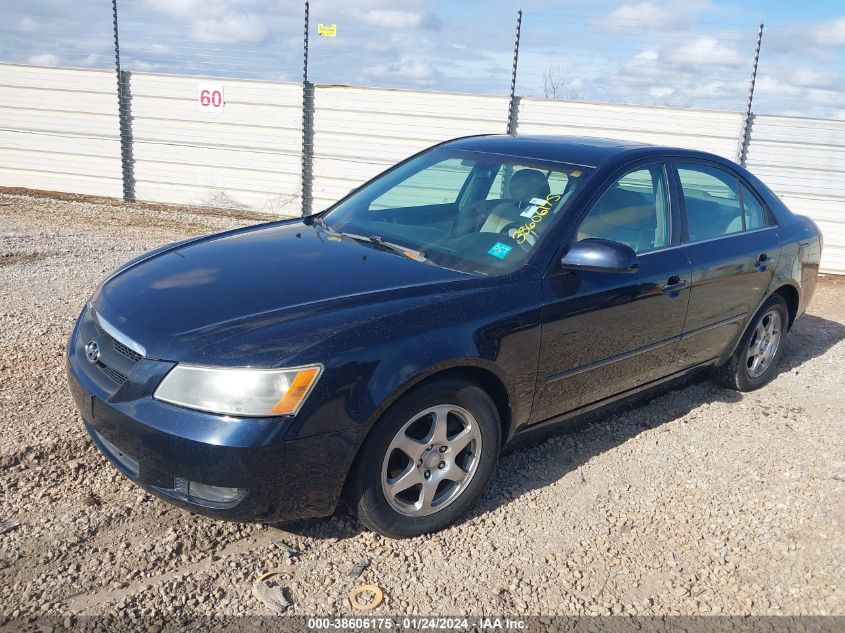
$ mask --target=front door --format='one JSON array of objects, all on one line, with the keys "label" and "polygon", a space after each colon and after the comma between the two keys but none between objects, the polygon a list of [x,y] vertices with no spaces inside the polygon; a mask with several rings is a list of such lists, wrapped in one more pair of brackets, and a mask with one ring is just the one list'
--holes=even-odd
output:
[{"label": "front door", "polygon": [[531,418],[536,422],[556,416],[652,381],[669,373],[686,313],[689,296],[690,263],[684,248],[672,243],[672,217],[666,168],[661,162],[636,168],[612,183],[579,224],[576,239],[603,238],[627,244],[638,254],[638,270],[633,273],[585,271],[563,271],[547,277],[543,283],[543,311],[537,392]]}]

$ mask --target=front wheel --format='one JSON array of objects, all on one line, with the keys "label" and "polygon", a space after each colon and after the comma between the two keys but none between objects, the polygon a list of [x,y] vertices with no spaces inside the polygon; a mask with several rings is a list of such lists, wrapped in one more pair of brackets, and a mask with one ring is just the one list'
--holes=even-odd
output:
[{"label": "front wheel", "polygon": [[757,389],[771,381],[777,373],[777,365],[783,352],[783,344],[789,321],[786,302],[780,295],[774,294],[766,301],[755,316],[728,363],[720,371],[721,382],[731,388],[741,391],[749,391]]},{"label": "front wheel", "polygon": [[475,384],[459,380],[438,380],[413,390],[394,404],[378,422],[362,448],[353,471],[347,500],[362,523],[372,530],[393,538],[406,538],[443,529],[465,514],[475,503],[486,488],[494,472],[500,445],[500,424],[497,409],[487,393]]}]

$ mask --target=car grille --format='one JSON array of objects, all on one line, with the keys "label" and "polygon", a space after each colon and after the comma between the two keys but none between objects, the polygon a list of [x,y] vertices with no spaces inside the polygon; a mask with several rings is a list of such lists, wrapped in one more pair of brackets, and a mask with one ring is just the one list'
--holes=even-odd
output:
[{"label": "car grille", "polygon": [[127,376],[101,362],[97,361],[96,366],[112,380],[119,385],[121,385],[126,382]]},{"label": "car grille", "polygon": [[116,351],[125,357],[131,360],[135,363],[139,361],[143,358],[140,354],[118,341],[113,339],[112,338],[113,345]]},{"label": "car grille", "polygon": [[126,382],[128,373],[139,361],[143,359],[142,355],[115,339],[104,330],[95,319],[95,326],[96,330],[99,335],[99,341],[102,349],[109,345],[114,349],[114,351],[129,362],[121,361],[117,362],[117,357],[109,354],[103,354],[99,360],[95,363],[96,367],[101,371],[113,382],[120,386]]}]

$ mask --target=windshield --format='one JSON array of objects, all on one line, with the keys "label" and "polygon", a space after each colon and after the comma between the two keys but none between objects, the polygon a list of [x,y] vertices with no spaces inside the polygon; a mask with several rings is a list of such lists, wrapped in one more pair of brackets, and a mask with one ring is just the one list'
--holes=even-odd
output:
[{"label": "windshield", "polygon": [[585,179],[588,168],[532,161],[522,158],[456,150],[441,149],[428,152],[402,165],[360,189],[323,216],[321,224],[325,229],[421,261],[474,274],[500,274],[514,270],[524,262]]}]

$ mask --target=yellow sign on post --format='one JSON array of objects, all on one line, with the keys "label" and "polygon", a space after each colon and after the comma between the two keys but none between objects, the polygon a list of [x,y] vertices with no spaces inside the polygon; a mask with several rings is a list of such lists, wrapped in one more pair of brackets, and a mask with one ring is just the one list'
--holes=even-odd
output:
[{"label": "yellow sign on post", "polygon": [[321,36],[330,37],[336,37],[336,33],[337,29],[336,24],[326,25],[319,23],[318,25],[317,34]]}]

